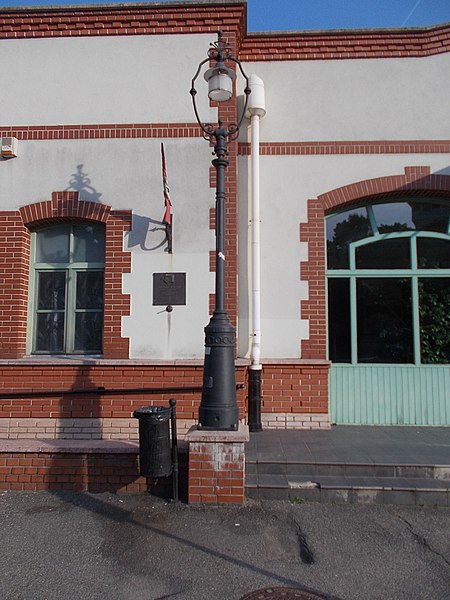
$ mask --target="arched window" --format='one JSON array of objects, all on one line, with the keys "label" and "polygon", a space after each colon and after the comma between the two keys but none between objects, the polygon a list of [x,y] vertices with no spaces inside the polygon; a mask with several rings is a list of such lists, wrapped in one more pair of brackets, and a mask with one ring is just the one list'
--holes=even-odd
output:
[{"label": "arched window", "polygon": [[450,203],[408,198],[407,201],[371,204],[355,207],[327,217],[327,260],[329,357],[334,363],[362,363],[435,364],[450,363]]},{"label": "arched window", "polygon": [[103,225],[82,222],[71,224],[62,224],[37,231],[33,234],[32,243],[32,320],[32,354],[98,354],[102,353],[104,288],[105,232]]}]

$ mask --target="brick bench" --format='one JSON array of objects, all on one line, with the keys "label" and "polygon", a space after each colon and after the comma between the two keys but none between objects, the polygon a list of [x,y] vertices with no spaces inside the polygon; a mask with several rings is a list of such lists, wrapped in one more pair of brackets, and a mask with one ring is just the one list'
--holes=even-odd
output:
[{"label": "brick bench", "polygon": [[98,492],[144,492],[148,490],[146,478],[139,476],[138,457],[139,448],[137,443],[114,440],[0,439],[0,490],[64,490]]}]

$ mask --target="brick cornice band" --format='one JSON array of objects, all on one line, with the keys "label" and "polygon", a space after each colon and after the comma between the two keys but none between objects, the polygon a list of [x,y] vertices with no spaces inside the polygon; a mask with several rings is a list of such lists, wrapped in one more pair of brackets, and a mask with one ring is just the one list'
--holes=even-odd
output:
[{"label": "brick cornice band", "polygon": [[[73,124],[25,126],[19,125],[0,125],[0,137],[13,136],[24,141],[119,139],[126,139],[197,138],[202,137],[202,132],[196,123],[147,123],[141,124]],[[345,155],[350,154],[364,155],[379,154],[403,154],[416,153],[420,154],[443,153],[450,153],[450,140],[348,140],[326,141],[301,141],[281,142],[273,141],[260,143],[260,155],[265,156]],[[250,142],[238,142],[238,156],[249,156],[251,152]],[[215,171],[212,167],[210,186],[215,187]]]},{"label": "brick cornice band", "polygon": [[97,139],[144,138],[181,138],[202,137],[202,133],[197,123],[158,123],[136,124],[80,124],[23,126],[19,125],[6,125],[0,126],[0,136],[14,136],[21,140],[64,140]]},{"label": "brick cornice band", "polygon": [[175,3],[146,5],[88,6],[28,8],[7,8],[0,11],[0,39],[59,37],[152,35],[214,33],[219,29],[236,34],[236,46],[241,61],[267,61],[417,57],[429,56],[450,51],[450,24],[420,28],[284,32],[266,33],[247,33],[246,14],[247,4],[239,0],[225,0],[221,2]]},{"label": "brick cornice band", "polygon": [[268,34],[249,34],[244,40],[240,50],[240,59],[244,61],[269,61],[343,59],[389,58],[408,57],[421,57],[450,52],[450,23],[424,28],[365,30],[319,31],[288,32]]},{"label": "brick cornice band", "polygon": [[218,29],[237,31],[241,38],[246,31],[246,4],[240,0],[227,0],[213,5],[203,2],[186,4],[182,3],[121,5],[53,7],[33,8],[8,8],[0,11],[0,39],[19,38],[130,35],[190,34],[201,33],[217,33]]},{"label": "brick cornice band", "polygon": [[[308,155],[371,154],[444,153],[450,153],[450,140],[363,140],[357,141],[344,140],[340,141],[316,141],[294,142],[260,142],[260,155],[265,156]],[[239,143],[239,154],[243,156],[249,156],[252,150],[249,143]]]}]

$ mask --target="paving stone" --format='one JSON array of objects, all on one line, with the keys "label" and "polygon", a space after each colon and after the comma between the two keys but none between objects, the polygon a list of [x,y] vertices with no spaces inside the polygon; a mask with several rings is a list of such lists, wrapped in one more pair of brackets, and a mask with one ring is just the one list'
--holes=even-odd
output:
[{"label": "paving stone", "polygon": [[384,490],[383,495],[383,504],[409,505],[415,505],[415,492],[407,490]]},{"label": "paving stone", "polygon": [[286,475],[286,463],[269,463],[259,462],[257,465],[257,473],[262,475],[263,474],[281,474]]},{"label": "paving stone", "polygon": [[320,498],[321,502],[347,503],[353,501],[353,490],[349,489],[321,489]]},{"label": "paving stone", "polygon": [[250,474],[246,473],[245,478],[245,486],[248,487],[257,487],[258,483],[258,478],[256,474]]},{"label": "paving stone", "polygon": [[288,483],[287,478],[285,474],[258,474],[258,486],[262,487],[261,486],[270,488],[277,487],[281,487],[288,488]]},{"label": "paving stone", "polygon": [[[362,427],[338,426],[326,431],[264,431],[257,434],[256,459],[264,464],[247,465],[248,478],[256,473],[258,477],[258,497],[300,497],[300,491],[303,497],[315,501],[385,503],[408,505],[416,504],[446,506],[450,505],[450,457],[448,452],[449,428]],[[317,482],[322,487],[314,489],[289,489],[290,486],[307,481]],[[247,480],[249,486],[254,485],[254,478]],[[249,493],[255,494],[253,487],[248,487]]]},{"label": "paving stone", "polygon": [[291,489],[289,492],[289,500],[293,503],[301,503],[302,501],[321,502],[321,492],[320,488],[314,488],[312,489]]},{"label": "paving stone", "polygon": [[384,495],[385,493],[383,489],[353,489],[353,502],[357,503],[372,504],[382,504],[384,499]]},{"label": "paving stone", "polygon": [[251,475],[255,474],[256,475],[258,471],[258,466],[256,463],[248,461],[248,457],[246,455],[246,462],[245,467],[246,475]]},{"label": "paving stone", "polygon": [[443,492],[431,491],[422,491],[420,490],[415,493],[416,499],[416,505],[421,506],[448,506],[448,500],[449,494],[447,491]]},{"label": "paving stone", "polygon": [[303,463],[287,462],[285,466],[286,471],[285,471],[288,476],[302,476],[309,477],[314,475],[317,471],[317,466],[311,463],[307,464]]}]

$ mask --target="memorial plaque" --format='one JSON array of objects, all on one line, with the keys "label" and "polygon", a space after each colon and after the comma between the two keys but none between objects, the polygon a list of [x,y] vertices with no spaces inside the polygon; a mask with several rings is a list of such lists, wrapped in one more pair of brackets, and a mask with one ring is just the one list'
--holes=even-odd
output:
[{"label": "memorial plaque", "polygon": [[186,305],[186,273],[175,273],[153,273],[153,305],[159,306],[180,305]]}]

